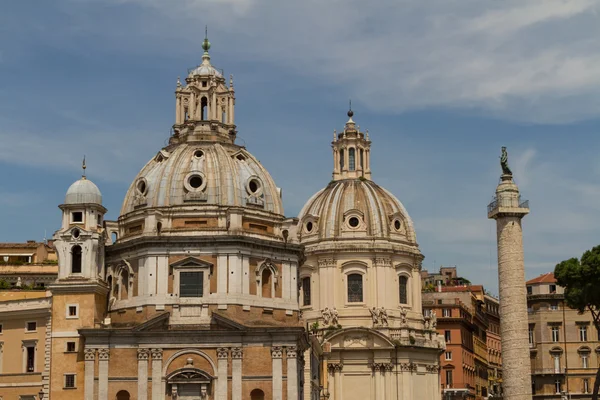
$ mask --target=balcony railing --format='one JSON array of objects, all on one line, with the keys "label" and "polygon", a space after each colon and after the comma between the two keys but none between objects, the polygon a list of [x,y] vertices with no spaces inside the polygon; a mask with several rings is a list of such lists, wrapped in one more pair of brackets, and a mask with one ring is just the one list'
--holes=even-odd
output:
[{"label": "balcony railing", "polygon": [[495,196],[492,201],[488,206],[488,213],[490,213],[494,210],[501,207],[504,208],[520,208],[529,209],[529,200],[522,200],[520,196],[517,198],[513,198],[499,199]]},{"label": "balcony railing", "polygon": [[564,366],[559,368],[536,368],[532,370],[532,375],[558,375],[565,374],[565,370]]}]

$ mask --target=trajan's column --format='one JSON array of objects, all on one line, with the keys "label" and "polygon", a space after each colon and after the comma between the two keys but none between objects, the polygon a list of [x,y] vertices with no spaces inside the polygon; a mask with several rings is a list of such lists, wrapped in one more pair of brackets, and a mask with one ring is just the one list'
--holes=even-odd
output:
[{"label": "trajan's column", "polygon": [[532,400],[531,383],[530,356],[528,341],[528,324],[524,262],[521,219],[529,212],[529,203],[520,199],[519,189],[513,180],[512,173],[508,165],[506,148],[502,147],[501,164],[502,170],[501,181],[496,190],[496,196],[488,208],[488,218],[497,220],[497,232],[498,262],[501,329],[501,339],[503,363],[503,384],[504,400]]}]

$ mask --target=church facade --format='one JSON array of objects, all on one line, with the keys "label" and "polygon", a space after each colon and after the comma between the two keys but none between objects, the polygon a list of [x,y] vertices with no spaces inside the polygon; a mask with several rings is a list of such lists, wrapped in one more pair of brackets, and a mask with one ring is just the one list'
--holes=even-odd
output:
[{"label": "church facade", "polygon": [[106,213],[99,188],[84,176],[69,188],[62,206],[62,225],[53,237],[58,259],[58,278],[51,286],[51,355],[48,380],[43,390],[50,399],[119,400],[201,400],[434,399],[440,399],[439,356],[446,344],[436,333],[435,316],[423,318],[419,272],[423,257],[418,247],[412,221],[401,203],[388,191],[374,183],[370,172],[370,137],[358,129],[349,111],[349,120],[332,142],[334,162],[333,181],[309,200],[297,218],[285,218],[280,191],[267,170],[244,146],[236,145],[235,88],[210,62],[210,43],[205,38],[203,59],[175,89],[175,121],[169,142],[143,167],[127,190],[118,221],[103,220]]}]

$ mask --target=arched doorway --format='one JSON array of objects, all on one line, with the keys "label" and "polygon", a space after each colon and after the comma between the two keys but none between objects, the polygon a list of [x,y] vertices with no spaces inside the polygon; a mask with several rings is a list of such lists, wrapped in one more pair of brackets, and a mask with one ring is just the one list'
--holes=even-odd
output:
[{"label": "arched doorway", "polygon": [[122,391],[117,392],[116,396],[116,400],[130,400],[130,396],[129,392],[125,390],[120,390]]},{"label": "arched doorway", "polygon": [[258,389],[254,389],[250,394],[250,400],[264,400],[265,398],[264,392],[262,390]]}]

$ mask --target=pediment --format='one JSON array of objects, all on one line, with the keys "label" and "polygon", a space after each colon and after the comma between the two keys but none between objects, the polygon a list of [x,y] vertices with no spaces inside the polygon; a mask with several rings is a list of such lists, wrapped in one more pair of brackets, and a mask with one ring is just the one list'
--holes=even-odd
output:
[{"label": "pediment", "polygon": [[361,350],[368,349],[372,350],[381,349],[393,349],[394,345],[386,336],[376,331],[366,328],[348,328],[337,331],[325,340],[331,345],[331,350]]},{"label": "pediment", "polygon": [[213,264],[200,259],[195,257],[190,256],[171,264],[171,267],[177,268],[177,267],[181,268],[182,267],[203,267],[212,268]]}]

